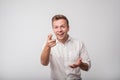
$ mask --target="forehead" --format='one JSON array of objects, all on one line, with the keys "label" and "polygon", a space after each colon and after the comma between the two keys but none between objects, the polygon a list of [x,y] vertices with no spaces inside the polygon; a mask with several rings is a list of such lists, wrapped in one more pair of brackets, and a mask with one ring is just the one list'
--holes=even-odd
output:
[{"label": "forehead", "polygon": [[68,22],[64,19],[57,19],[59,20],[55,20],[54,19],[53,24],[56,23],[66,23]]},{"label": "forehead", "polygon": [[67,21],[64,19],[57,19],[59,20],[54,20],[53,23],[53,25],[57,24],[55,25],[60,24],[67,24]]}]

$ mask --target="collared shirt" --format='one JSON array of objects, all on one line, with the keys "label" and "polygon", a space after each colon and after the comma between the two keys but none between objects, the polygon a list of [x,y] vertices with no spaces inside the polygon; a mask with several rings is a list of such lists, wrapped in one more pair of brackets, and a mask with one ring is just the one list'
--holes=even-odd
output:
[{"label": "collared shirt", "polygon": [[62,43],[57,40],[56,42],[56,46],[55,46],[51,48],[50,57],[50,62],[51,72],[51,76],[52,80],[81,80],[81,76],[80,67],[74,68],[70,68],[70,66],[68,66],[76,62],[78,58],[82,57],[80,58],[82,58],[82,62],[87,63],[89,66],[90,68],[90,59],[88,55],[88,53],[83,42],[81,42],[77,40],[76,40],[69,36],[68,40],[63,44],[64,43]]}]

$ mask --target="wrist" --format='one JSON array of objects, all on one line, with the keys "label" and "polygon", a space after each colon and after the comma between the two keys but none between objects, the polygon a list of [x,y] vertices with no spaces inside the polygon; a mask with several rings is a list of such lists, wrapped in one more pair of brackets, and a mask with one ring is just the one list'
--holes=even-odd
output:
[{"label": "wrist", "polygon": [[45,48],[46,48],[50,49],[51,47],[47,44],[46,43]]}]

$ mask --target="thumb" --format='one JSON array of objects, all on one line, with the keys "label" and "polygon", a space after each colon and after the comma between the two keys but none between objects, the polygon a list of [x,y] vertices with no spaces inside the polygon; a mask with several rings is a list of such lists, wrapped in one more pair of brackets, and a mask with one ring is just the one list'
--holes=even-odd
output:
[{"label": "thumb", "polygon": [[80,56],[79,60],[82,61],[82,58]]},{"label": "thumb", "polygon": [[49,34],[48,36],[48,40],[52,40],[52,34]]}]

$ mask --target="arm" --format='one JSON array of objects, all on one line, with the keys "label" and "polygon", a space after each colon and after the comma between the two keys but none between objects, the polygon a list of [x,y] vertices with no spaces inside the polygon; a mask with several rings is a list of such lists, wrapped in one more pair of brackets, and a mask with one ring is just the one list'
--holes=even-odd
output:
[{"label": "arm", "polygon": [[84,44],[82,43],[81,47],[82,45],[81,49],[81,53],[80,58],[79,57],[75,64],[70,65],[71,69],[72,68],[80,67],[82,70],[87,71],[88,71],[91,65],[89,56],[88,55],[87,49],[86,49]]},{"label": "arm", "polygon": [[46,44],[42,52],[41,57],[41,64],[45,66],[47,66],[49,63],[49,57],[51,48],[48,46]]},{"label": "arm", "polygon": [[49,59],[51,48],[52,47],[56,45],[56,40],[52,40],[52,35],[51,34],[49,35],[48,36],[47,42],[42,51],[41,58],[41,64],[44,64],[42,65],[47,66],[49,63]]},{"label": "arm", "polygon": [[79,66],[82,70],[87,71],[89,70],[89,65],[86,63],[81,62],[80,66]]}]

